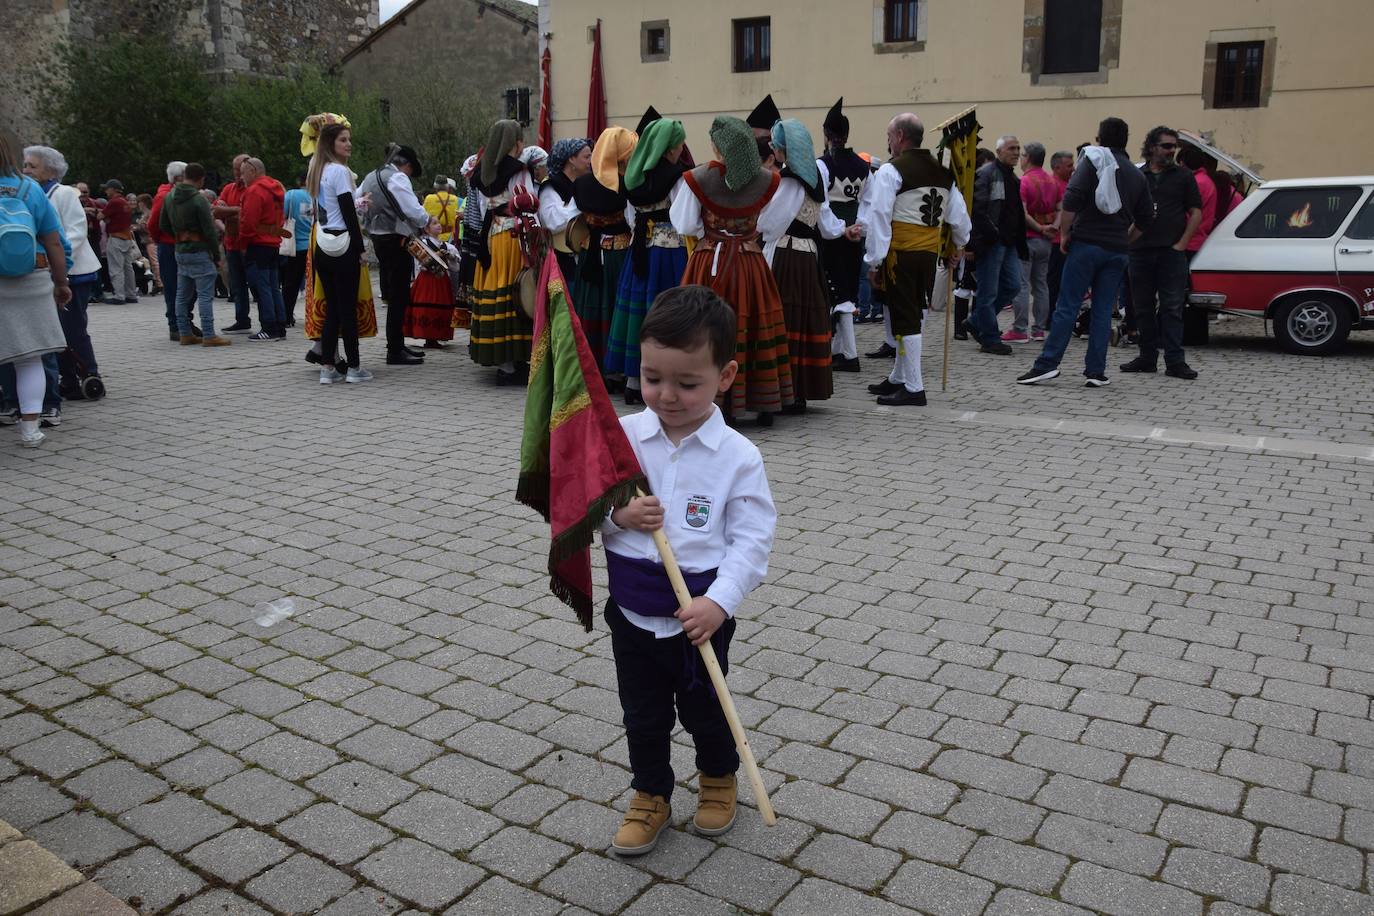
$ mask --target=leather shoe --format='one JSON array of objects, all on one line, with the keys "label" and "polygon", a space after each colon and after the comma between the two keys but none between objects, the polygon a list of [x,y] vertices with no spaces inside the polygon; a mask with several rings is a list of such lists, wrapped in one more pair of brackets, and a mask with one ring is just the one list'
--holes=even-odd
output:
[{"label": "leather shoe", "polygon": [[900,391],[877,398],[877,404],[885,406],[927,406],[927,399],[925,391],[911,392],[902,386]]},{"label": "leather shoe", "polygon": [[896,349],[885,343],[875,351],[865,354],[868,358],[875,359],[882,359],[891,358],[896,356]]},{"label": "leather shoe", "polygon": [[423,359],[425,355],[423,351],[414,349],[404,345],[401,349],[407,354],[418,359],[424,360]]},{"label": "leather shoe", "polygon": [[424,360],[411,355],[408,351],[389,351],[385,361],[387,365],[417,365],[422,364]]},{"label": "leather shoe", "polygon": [[837,372],[856,373],[860,371],[860,362],[857,357],[850,359],[840,359],[832,361],[832,371]]},{"label": "leather shoe", "polygon": [[868,391],[873,394],[882,396],[894,394],[899,390],[903,389],[904,385],[894,382],[889,379],[885,378],[880,383],[867,385]]},{"label": "leather shoe", "polygon": [[1146,360],[1142,357],[1138,357],[1120,365],[1120,370],[1125,373],[1155,373],[1158,369],[1154,362]]},{"label": "leather shoe", "polygon": [[991,343],[985,343],[980,345],[980,351],[986,353],[998,355],[1010,355],[1015,351],[1008,345],[999,341]]},{"label": "leather shoe", "polygon": [[1185,363],[1182,363],[1166,367],[1165,373],[1167,376],[1186,380],[1192,380],[1198,378],[1198,372],[1190,367]]}]

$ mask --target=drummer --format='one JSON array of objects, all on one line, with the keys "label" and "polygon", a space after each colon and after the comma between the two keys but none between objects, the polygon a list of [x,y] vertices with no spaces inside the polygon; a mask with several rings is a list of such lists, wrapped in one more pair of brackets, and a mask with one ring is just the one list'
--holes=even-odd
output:
[{"label": "drummer", "polygon": [[553,248],[566,283],[570,289],[576,278],[576,253],[568,238],[570,227],[581,213],[573,199],[574,180],[589,173],[591,168],[591,143],[585,138],[572,138],[557,141],[548,157],[548,180],[541,185],[539,196],[539,219],[542,226],[551,233]]}]

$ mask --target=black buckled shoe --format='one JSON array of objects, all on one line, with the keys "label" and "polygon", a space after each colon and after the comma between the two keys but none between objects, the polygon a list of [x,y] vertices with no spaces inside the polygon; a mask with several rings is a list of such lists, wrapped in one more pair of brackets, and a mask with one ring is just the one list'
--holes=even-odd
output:
[{"label": "black buckled shoe", "polygon": [[883,396],[894,394],[899,390],[904,389],[904,385],[894,382],[889,379],[885,378],[880,383],[867,385],[868,391],[873,394]]}]

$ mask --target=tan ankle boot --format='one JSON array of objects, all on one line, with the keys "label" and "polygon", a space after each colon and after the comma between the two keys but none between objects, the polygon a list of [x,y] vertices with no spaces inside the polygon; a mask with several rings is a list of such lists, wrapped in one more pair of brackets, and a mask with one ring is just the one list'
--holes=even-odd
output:
[{"label": "tan ankle boot", "polygon": [[698,807],[694,820],[695,829],[703,835],[714,836],[725,833],[732,827],[736,817],[736,778],[734,773],[721,777],[710,777],[700,773]]},{"label": "tan ankle boot", "polygon": [[201,345],[204,347],[215,347],[230,346],[232,341],[219,335],[211,337],[207,337],[203,339]]},{"label": "tan ankle boot", "polygon": [[190,335],[180,335],[180,345],[197,345],[202,343],[204,338],[192,334]]},{"label": "tan ankle boot", "polygon": [[656,844],[660,834],[670,819],[671,809],[667,801],[661,796],[651,796],[642,791],[637,791],[631,800],[623,821],[612,842],[612,851],[623,856],[642,855],[652,850]]}]

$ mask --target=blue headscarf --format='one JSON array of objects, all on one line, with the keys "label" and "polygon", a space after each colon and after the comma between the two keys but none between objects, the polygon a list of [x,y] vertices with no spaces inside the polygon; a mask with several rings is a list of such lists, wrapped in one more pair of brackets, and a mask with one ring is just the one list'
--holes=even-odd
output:
[{"label": "blue headscarf", "polygon": [[550,151],[547,164],[551,175],[561,174],[564,167],[568,160],[579,153],[583,148],[592,145],[587,138],[566,138],[555,143]]},{"label": "blue headscarf", "polygon": [[784,150],[787,166],[794,175],[810,188],[815,189],[818,184],[819,178],[813,141],[809,132],[799,120],[790,118],[776,122],[772,128],[771,137],[774,147]]}]

